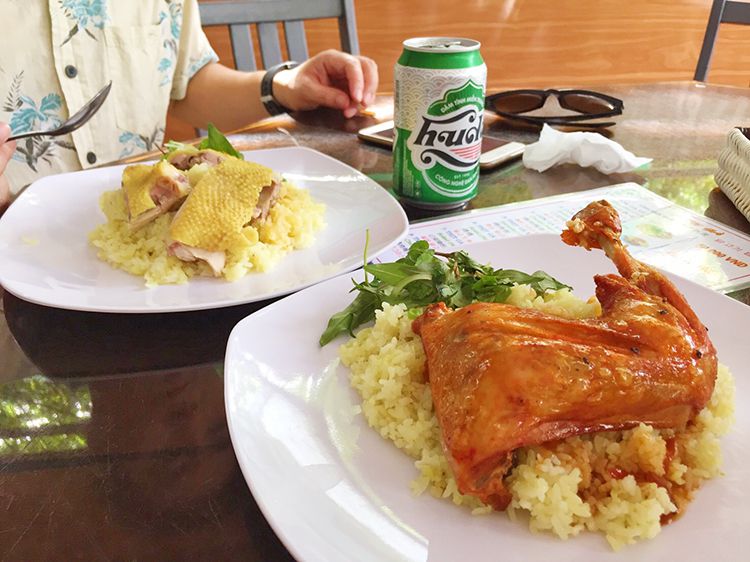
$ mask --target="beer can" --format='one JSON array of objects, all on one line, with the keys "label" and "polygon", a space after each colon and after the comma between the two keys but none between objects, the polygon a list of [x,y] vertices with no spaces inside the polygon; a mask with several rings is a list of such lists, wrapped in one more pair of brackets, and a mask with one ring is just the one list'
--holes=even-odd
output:
[{"label": "beer can", "polygon": [[479,51],[480,43],[469,38],[423,37],[404,40],[402,53],[395,67],[394,111],[395,131],[394,154],[394,191],[404,202],[417,207],[438,210],[457,209],[476,196],[478,184],[486,77],[486,67]]}]

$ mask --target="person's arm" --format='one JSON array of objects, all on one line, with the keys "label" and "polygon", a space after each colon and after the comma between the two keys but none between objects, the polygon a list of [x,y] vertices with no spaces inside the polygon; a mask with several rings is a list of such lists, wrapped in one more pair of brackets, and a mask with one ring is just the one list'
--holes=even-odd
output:
[{"label": "person's arm", "polygon": [[10,190],[9,183],[5,175],[5,171],[7,164],[11,158],[16,147],[16,141],[6,142],[11,133],[10,127],[4,123],[0,123],[0,212],[10,203]]},{"label": "person's arm", "polygon": [[[321,107],[329,107],[341,110],[347,118],[356,114],[360,105],[366,106],[373,101],[378,83],[377,67],[371,59],[347,54],[339,51],[329,50],[312,57],[294,69],[280,72],[274,77],[273,92],[277,101],[290,110],[306,110]],[[236,129],[269,116],[260,99],[260,85],[264,71],[246,73],[234,70],[217,63],[209,63],[194,75],[188,85],[185,98],[172,103],[171,110],[175,116],[197,127],[205,128],[210,121],[221,130]]]}]

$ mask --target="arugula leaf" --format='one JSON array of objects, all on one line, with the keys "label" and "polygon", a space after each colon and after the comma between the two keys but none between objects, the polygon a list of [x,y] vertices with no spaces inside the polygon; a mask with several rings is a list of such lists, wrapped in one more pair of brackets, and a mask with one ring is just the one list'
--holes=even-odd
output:
[{"label": "arugula leaf", "polygon": [[531,286],[539,296],[548,290],[558,290],[564,288],[570,289],[571,287],[556,280],[543,271],[537,271],[530,275],[516,270],[505,270],[501,269],[495,271],[494,275],[501,279],[503,283],[511,285],[514,284],[526,284]]},{"label": "arugula leaf", "polygon": [[224,135],[210,122],[207,129],[207,136],[198,146],[199,149],[212,149],[236,157],[240,159],[244,159],[243,155],[235,149]]},{"label": "arugula leaf", "polygon": [[[203,139],[197,147],[197,150],[212,149],[244,160],[244,156],[234,148],[228,140],[213,124],[209,123],[207,131],[207,137]],[[172,153],[179,150],[183,150],[196,149],[192,145],[170,140],[164,145],[166,152],[162,158],[165,159]]]},{"label": "arugula leaf", "polygon": [[405,257],[396,261],[400,263],[409,263],[416,266],[418,262],[423,263],[430,260],[434,253],[434,251],[429,247],[429,243],[424,240],[419,240],[411,245]]},{"label": "arugula leaf", "polygon": [[491,266],[477,262],[465,252],[439,253],[434,251],[426,241],[421,240],[412,244],[404,257],[392,263],[367,264],[367,242],[364,257],[364,281],[360,283],[355,282],[352,291],[359,291],[353,302],[343,310],[333,315],[319,341],[322,347],[344,332],[353,335],[353,330],[375,318],[375,311],[381,308],[384,303],[406,305],[410,318],[416,318],[427,305],[441,301],[451,308],[458,308],[476,302],[506,302],[515,284],[528,284],[539,296],[548,291],[571,287],[556,280],[543,271],[537,271],[532,274],[506,269],[495,269]]},{"label": "arugula leaf", "polygon": [[375,310],[383,305],[375,295],[368,292],[360,292],[351,304],[341,311],[335,314],[330,318],[326,329],[321,336],[319,342],[320,347],[324,346],[341,334],[346,333],[352,334],[354,328],[370,320],[370,317],[374,318]]},{"label": "arugula leaf", "polygon": [[393,285],[399,284],[404,278],[408,278],[412,276],[424,275],[423,271],[416,267],[405,263],[393,262],[394,263],[376,264],[369,264],[364,266],[365,271],[369,273],[382,282]]}]

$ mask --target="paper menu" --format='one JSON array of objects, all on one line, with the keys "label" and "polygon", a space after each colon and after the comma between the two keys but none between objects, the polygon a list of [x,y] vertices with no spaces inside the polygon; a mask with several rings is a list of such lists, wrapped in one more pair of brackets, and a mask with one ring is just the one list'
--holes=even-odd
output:
[{"label": "paper menu", "polygon": [[467,244],[488,240],[539,233],[560,233],[571,216],[591,201],[606,199],[618,210],[623,226],[622,239],[634,256],[643,261],[679,275],[721,292],[730,292],[750,285],[750,236],[678,205],[634,183],[627,183],[602,188],[467,212],[411,224],[408,236],[400,243],[379,257],[378,262],[392,261],[403,256],[412,243],[420,239],[427,240],[432,247],[441,251],[459,249]]}]

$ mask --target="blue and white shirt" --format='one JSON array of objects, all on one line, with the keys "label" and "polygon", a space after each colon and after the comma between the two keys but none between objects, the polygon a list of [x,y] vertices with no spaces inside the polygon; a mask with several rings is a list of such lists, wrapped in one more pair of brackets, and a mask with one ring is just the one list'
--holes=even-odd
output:
[{"label": "blue and white shirt", "polygon": [[103,106],[87,125],[68,136],[21,140],[6,172],[12,190],[16,191],[41,176],[88,168],[155,148],[162,143],[169,101],[184,98],[189,80],[205,65],[218,59],[201,28],[197,0],[3,0],[0,4],[0,20],[3,30],[0,53],[0,120],[9,123],[13,133],[53,127],[63,122],[111,80],[113,88]]}]

